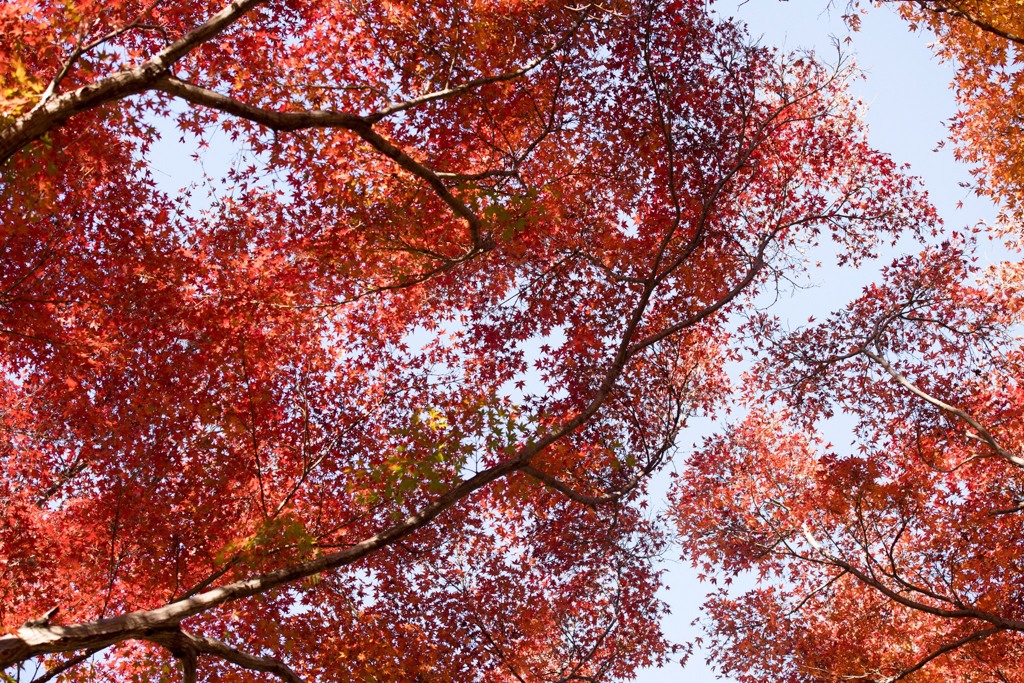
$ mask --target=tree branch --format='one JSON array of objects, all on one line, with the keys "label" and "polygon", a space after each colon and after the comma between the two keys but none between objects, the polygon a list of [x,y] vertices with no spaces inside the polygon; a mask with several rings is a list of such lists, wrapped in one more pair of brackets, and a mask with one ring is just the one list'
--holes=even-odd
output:
[{"label": "tree branch", "polygon": [[103,649],[101,648],[91,648],[80,654],[72,657],[64,662],[47,670],[44,674],[37,678],[33,679],[31,683],[45,683],[86,661]]},{"label": "tree branch", "polygon": [[474,79],[460,85],[429,93],[401,102],[393,103],[365,118],[371,123],[375,123],[390,115],[413,108],[423,104],[464,93],[482,86],[514,80],[532,71],[545,62],[566,45],[573,36],[589,14],[589,9],[580,15],[573,27],[554,45],[542,54],[515,70],[495,75]]},{"label": "tree branch", "polygon": [[[544,440],[531,447],[527,447],[516,456],[487,469],[465,480],[432,503],[381,532],[365,539],[346,549],[308,561],[235,582],[150,610],[138,611],[115,617],[66,626],[24,626],[14,635],[0,636],[0,670],[39,654],[106,646],[131,639],[151,640],[154,632],[177,627],[181,620],[225,603],[240,600],[313,575],[348,565],[406,537],[477,490],[521,467],[523,460],[532,457],[540,448],[548,446],[551,441]],[[564,435],[559,429],[559,438]]]},{"label": "tree branch", "polygon": [[524,473],[566,496],[568,498],[580,504],[593,509],[601,505],[617,500],[623,494],[619,492],[597,496],[582,494],[553,476],[528,464],[521,469]]},{"label": "tree branch", "polygon": [[176,657],[180,662],[182,670],[182,683],[197,683],[197,676],[198,658],[196,653],[192,652],[186,652],[181,655]]},{"label": "tree branch", "polygon": [[187,635],[188,640],[198,653],[215,656],[245,669],[269,673],[288,683],[304,683],[303,679],[290,668],[280,660],[252,655],[239,651],[216,639],[193,635]]},{"label": "tree branch", "polygon": [[163,0],[152,0],[149,5],[140,11],[135,20],[96,39],[87,44],[82,45],[80,40],[58,72],[52,79],[36,104],[30,112],[42,107],[55,95],[60,85],[80,58],[90,51],[135,29],[164,32],[161,27],[144,24],[143,19]]},{"label": "tree branch", "polygon": [[1024,37],[1000,28],[969,11],[950,3],[938,0],[911,0],[924,10],[936,14],[944,14],[962,19],[982,30],[1017,44],[1024,46]]},{"label": "tree branch", "polygon": [[881,367],[900,385],[929,404],[969,425],[976,433],[981,441],[985,443],[997,456],[1018,467],[1024,467],[1024,459],[1002,447],[988,430],[977,420],[967,412],[949,404],[929,394],[920,388],[895,369],[884,357],[865,348],[862,353]]},{"label": "tree branch", "polygon": [[14,154],[77,114],[94,109],[104,104],[146,91],[174,64],[202,44],[214,38],[265,0],[235,0],[207,21],[135,68],[120,71],[112,75],[48,100],[45,104],[16,119],[12,124],[0,131],[0,165],[6,163]]},{"label": "tree branch", "polygon": [[946,645],[936,650],[925,657],[909,668],[904,670],[897,676],[888,680],[887,683],[894,683],[905,678],[911,674],[919,670],[935,659],[943,655],[953,651],[969,643],[984,639],[990,636],[1005,630],[996,626],[991,628],[981,629]]},{"label": "tree branch", "polygon": [[383,155],[391,159],[402,168],[425,181],[434,191],[456,214],[467,222],[476,251],[485,251],[494,247],[493,240],[483,234],[483,226],[479,218],[467,205],[453,195],[441,179],[434,171],[412,157],[375,131],[369,118],[346,112],[315,110],[284,112],[265,109],[248,104],[203,87],[180,80],[171,76],[165,76],[154,84],[155,89],[195,104],[208,107],[264,126],[276,132],[291,132],[304,129],[323,128],[343,129],[354,133]]},{"label": "tree branch", "polygon": [[[863,583],[877,590],[888,598],[903,606],[935,616],[950,619],[974,619],[987,622],[1002,630],[1024,632],[1024,621],[1003,618],[995,614],[971,607],[961,607],[954,609],[938,607],[912,599],[881,582],[873,574],[870,568],[867,572],[842,559],[831,555],[814,537],[805,524],[802,529],[802,534],[810,546],[822,556],[817,562],[843,569]],[[809,557],[794,553],[794,557],[815,561]]]}]

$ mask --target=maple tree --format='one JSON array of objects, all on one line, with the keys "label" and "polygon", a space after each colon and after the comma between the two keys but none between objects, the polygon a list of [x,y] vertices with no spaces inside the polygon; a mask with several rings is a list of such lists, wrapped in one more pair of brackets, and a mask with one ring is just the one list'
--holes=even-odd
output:
[{"label": "maple tree", "polygon": [[[3,372],[0,382],[0,664],[13,680],[248,680],[258,671],[286,680],[556,681],[626,679],[640,666],[664,662],[674,646],[660,630],[659,566],[666,533],[645,511],[645,482],[668,458],[689,417],[713,412],[727,396],[731,319],[755,314],[757,298],[803,267],[805,249],[831,237],[843,262],[858,263],[880,240],[929,229],[936,219],[916,183],[866,143],[856,103],[844,91],[847,70],[750,44],[742,30],[696,2],[408,1],[61,2],[18,0],[0,6],[0,179],[0,322]],[[159,189],[150,164],[159,121],[202,139],[220,128],[245,152],[222,179],[204,183],[209,201]]]},{"label": "maple tree", "polygon": [[[855,302],[826,320],[789,333],[766,315],[749,323],[761,339],[759,364],[748,374],[749,413],[718,436],[708,439],[674,487],[674,514],[685,549],[706,576],[718,581],[748,575],[753,585],[747,590],[719,589],[710,596],[706,621],[712,656],[722,669],[742,681],[1020,681],[1024,614],[1018,576],[1024,544],[1024,455],[1021,451],[1021,288],[1024,265],[1015,259],[981,271],[972,254],[974,236],[954,235],[917,255],[898,258]],[[1014,2],[899,2],[901,14],[936,31],[938,54],[957,61],[956,87],[961,108],[951,128],[962,158],[977,164],[978,190],[1004,202],[1000,233],[1019,238],[1020,190],[1019,110],[1021,13]],[[833,422],[838,415],[855,424],[849,439]],[[844,434],[837,447],[821,434]]]},{"label": "maple tree", "polygon": [[[688,549],[711,575],[720,564],[728,575],[755,571],[758,585],[738,595],[721,589],[709,601],[712,650],[721,665],[740,680],[869,680],[873,681],[1020,680],[1022,617],[1020,587],[1012,578],[1021,568],[1024,457],[1020,455],[1021,345],[1012,335],[1021,313],[1020,265],[1012,264],[977,283],[967,244],[951,242],[892,264],[884,280],[829,320],[785,336],[767,319],[757,324],[779,344],[756,370],[756,383],[782,401],[776,411],[755,410],[725,433],[708,441],[675,489],[676,515]],[[826,420],[841,410],[856,420],[854,448],[835,446],[818,437]]]}]

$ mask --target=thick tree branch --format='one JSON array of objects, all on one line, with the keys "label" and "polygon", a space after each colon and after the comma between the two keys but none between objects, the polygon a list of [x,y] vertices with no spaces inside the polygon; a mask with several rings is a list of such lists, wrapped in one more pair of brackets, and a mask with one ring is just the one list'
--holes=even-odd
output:
[{"label": "thick tree branch", "polygon": [[[344,550],[291,566],[225,585],[155,609],[134,612],[116,617],[67,626],[23,626],[16,634],[0,637],[0,670],[39,654],[103,647],[130,639],[151,639],[157,631],[176,628],[182,619],[201,613],[219,605],[259,594],[313,575],[345,566],[394,543],[417,530],[477,490],[519,468],[524,458],[532,457],[539,446],[525,449],[517,456],[485,470],[466,480],[422,509],[388,528]],[[551,441],[542,442],[545,448]]]},{"label": "thick tree branch", "polygon": [[31,111],[41,108],[55,95],[61,84],[81,57],[96,48],[136,29],[163,32],[162,27],[144,24],[143,19],[151,13],[162,0],[154,0],[139,12],[135,20],[98,38],[86,44],[82,44],[84,34],[58,72],[50,82]]},{"label": "thick tree branch", "polygon": [[146,91],[178,61],[204,43],[214,38],[265,0],[235,0],[204,23],[135,68],[121,71],[95,82],[51,98],[41,106],[18,118],[9,126],[0,131],[0,165],[6,163],[14,154],[55,128],[60,126],[73,116],[117,100]]},{"label": "thick tree branch", "polygon": [[207,637],[192,635],[187,635],[188,640],[197,653],[215,656],[236,665],[249,670],[269,673],[288,683],[304,683],[303,679],[284,663],[279,660],[251,655],[235,649],[220,641]]},{"label": "thick tree branch", "polygon": [[960,18],[972,24],[982,30],[1017,44],[1024,46],[1024,37],[995,25],[976,14],[946,0],[912,0],[916,5],[929,12]]},{"label": "thick tree branch", "polygon": [[155,82],[155,88],[168,94],[198,105],[209,107],[259,124],[278,132],[287,132],[316,128],[331,128],[347,130],[354,133],[383,155],[391,159],[403,169],[425,181],[433,190],[456,214],[467,222],[476,250],[483,251],[494,247],[493,241],[483,233],[483,226],[478,216],[463,202],[452,194],[442,180],[434,171],[412,157],[374,130],[369,118],[350,113],[318,110],[283,112],[265,109],[242,102],[208,89],[168,76]]},{"label": "thick tree branch", "polygon": [[177,657],[181,665],[182,671],[182,683],[197,683],[198,677],[197,678],[198,659],[197,654],[193,652],[187,652]]}]

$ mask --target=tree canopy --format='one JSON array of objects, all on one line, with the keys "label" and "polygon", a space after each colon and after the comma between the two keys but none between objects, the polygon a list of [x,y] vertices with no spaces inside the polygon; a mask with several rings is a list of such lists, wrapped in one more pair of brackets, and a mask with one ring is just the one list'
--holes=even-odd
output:
[{"label": "tree canopy", "polygon": [[[145,0],[11,0],[0,7],[0,633],[0,663],[8,680],[361,681],[623,681],[685,649],[661,628],[662,557],[676,540],[709,573],[756,571],[764,581],[747,595],[717,594],[708,605],[714,656],[723,669],[744,680],[1020,680],[1022,514],[1018,318],[1024,308],[1017,265],[978,274],[969,238],[941,226],[918,181],[868,144],[848,65],[756,44],[740,25],[691,0],[616,0],[606,4],[535,0]],[[984,125],[1015,131],[1017,13],[966,4],[924,2],[903,11],[939,32],[943,54],[959,59],[964,109],[955,129],[964,157],[978,164],[980,186],[1017,212],[1016,140],[979,141]],[[824,322],[788,333],[765,310],[765,301],[806,271],[808,251],[827,241],[841,264],[854,267],[903,236],[919,240],[923,252],[899,260],[859,299]],[[155,180],[153,144],[159,134],[208,139],[217,129],[239,149],[225,174],[173,193]],[[674,456],[679,464],[669,524],[650,510],[646,484]],[[859,452],[838,452],[820,436],[822,422],[839,410],[859,417]],[[723,429],[692,456],[675,451],[694,416],[719,417]],[[729,381],[725,366],[746,354],[758,364],[739,387]],[[974,100],[993,81],[991,100]]]},{"label": "tree canopy", "polygon": [[[892,262],[879,282],[827,320],[790,332],[766,316],[752,325],[765,340],[759,363],[748,375],[749,415],[704,444],[674,487],[674,515],[686,552],[707,575],[755,573],[759,580],[750,592],[717,591],[706,606],[712,657],[737,680],[1021,681],[1022,593],[1016,581],[1024,541],[1020,396],[1022,265],[1018,259],[981,269],[973,252],[979,227],[966,234],[953,228],[937,244]],[[1001,223],[986,228],[1019,244],[1021,187],[1019,137],[1021,14],[1013,2],[898,2],[903,17],[936,33],[935,53],[956,63],[955,90],[961,106],[950,129],[960,157],[975,164],[975,190],[1002,202]],[[852,447],[829,443],[829,420],[840,413],[856,421]]]}]

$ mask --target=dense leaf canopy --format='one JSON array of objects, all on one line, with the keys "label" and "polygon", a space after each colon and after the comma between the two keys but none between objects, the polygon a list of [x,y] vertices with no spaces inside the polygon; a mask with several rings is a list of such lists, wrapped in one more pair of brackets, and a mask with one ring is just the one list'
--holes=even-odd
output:
[{"label": "dense leaf canopy", "polygon": [[[768,582],[743,598],[722,594],[708,606],[720,665],[752,680],[825,680],[916,675],[967,680],[964,667],[1012,681],[1020,629],[1021,496],[1017,380],[1021,355],[1010,336],[1024,308],[1012,265],[980,282],[970,266],[969,241],[957,237],[892,267],[885,280],[823,325],[785,335],[763,311],[765,301],[804,270],[807,251],[829,240],[840,264],[857,265],[885,241],[939,236],[937,218],[916,181],[867,144],[847,66],[753,44],[742,28],[692,0],[575,3],[547,0],[11,1],[0,6],[0,621],[0,663],[14,680],[256,680],[268,674],[285,681],[622,681],[680,651],[660,625],[661,556],[677,531],[687,554],[711,573],[757,568]],[[722,415],[735,395],[724,369],[746,346],[762,359],[743,392],[754,408],[689,461],[675,487],[671,530],[647,509],[646,481],[664,465],[694,415]],[[153,143],[159,135],[201,140],[199,155],[219,153],[214,130],[235,145],[227,172],[176,192],[155,181]],[[1009,198],[1013,185],[996,172],[1013,150],[978,148],[970,134],[982,110],[965,110],[961,138],[991,192]],[[836,454],[816,436],[822,420],[839,409],[861,416],[861,453]],[[955,38],[961,17],[909,8]]]}]

